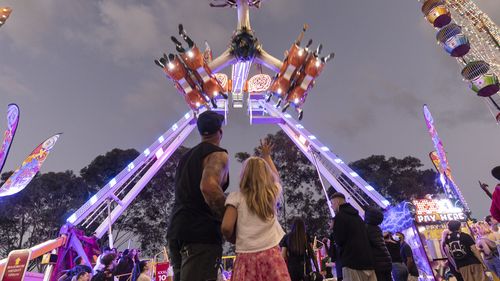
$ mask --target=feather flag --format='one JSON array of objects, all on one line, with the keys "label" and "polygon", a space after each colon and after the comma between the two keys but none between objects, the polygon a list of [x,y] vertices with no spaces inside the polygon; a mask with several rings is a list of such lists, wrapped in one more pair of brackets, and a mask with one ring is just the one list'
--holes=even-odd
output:
[{"label": "feather flag", "polygon": [[24,189],[31,181],[39,171],[41,167],[44,162],[60,136],[60,134],[56,134],[46,140],[34,149],[30,155],[24,160],[22,164],[7,180],[0,188],[0,197],[12,195]]},{"label": "feather flag", "polygon": [[0,173],[4,165],[7,157],[16,132],[19,120],[19,107],[15,104],[9,104],[7,112],[7,128],[4,134],[2,145],[0,148]]}]

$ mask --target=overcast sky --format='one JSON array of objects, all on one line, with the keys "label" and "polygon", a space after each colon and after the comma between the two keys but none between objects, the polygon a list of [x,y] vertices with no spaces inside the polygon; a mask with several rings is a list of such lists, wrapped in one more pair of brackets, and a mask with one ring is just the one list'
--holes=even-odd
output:
[{"label": "overcast sky", "polygon": [[[5,112],[9,103],[14,102],[20,106],[21,121],[4,171],[15,169],[33,148],[46,138],[57,132],[64,132],[41,172],[71,170],[77,172],[95,157],[114,148],[135,148],[141,151],[148,146],[188,110],[183,100],[153,61],[161,53],[174,50],[169,38],[176,33],[178,23],[182,23],[198,44],[208,39],[215,56],[225,50],[236,23],[236,10],[209,8],[208,1],[196,0],[118,0],[96,1],[57,0],[13,1],[0,1],[0,6],[11,6],[14,12],[0,31],[0,128],[5,128]],[[261,9],[251,11],[252,26],[265,49],[276,57],[281,58],[306,22],[311,26],[306,36],[324,44],[324,53],[332,51],[336,53],[335,59],[329,63],[307,100],[303,125],[347,162],[377,154],[400,157],[411,155],[421,159],[427,167],[432,167],[427,155],[433,148],[421,110],[423,103],[429,104],[456,180],[477,217],[483,217],[489,208],[489,201],[477,184],[478,178],[495,186],[490,170],[499,163],[500,128],[496,125],[482,100],[474,94],[462,80],[459,67],[435,42],[435,31],[426,21],[420,11],[421,4],[415,0],[267,0]],[[231,110],[223,144],[233,154],[239,151],[251,151],[258,143],[259,138],[276,131],[277,127],[269,125],[250,126],[244,110]],[[478,4],[496,22],[500,21],[499,0],[477,0]],[[194,145],[198,138],[194,133],[185,144]],[[232,174],[234,180],[240,165],[232,164]]]}]

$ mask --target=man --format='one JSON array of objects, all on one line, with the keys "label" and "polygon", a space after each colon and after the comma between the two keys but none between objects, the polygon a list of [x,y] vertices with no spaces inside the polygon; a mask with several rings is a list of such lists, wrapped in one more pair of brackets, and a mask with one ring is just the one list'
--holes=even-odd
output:
[{"label": "man", "polygon": [[483,262],[479,251],[476,247],[473,238],[466,233],[460,231],[461,225],[460,221],[450,221],[448,224],[448,228],[450,232],[445,239],[444,247],[446,251],[448,251],[451,257],[455,262],[457,268],[462,276],[464,281],[485,281],[486,279],[484,272],[486,268]]},{"label": "man", "polygon": [[405,242],[405,236],[402,232],[397,232],[396,235],[399,239],[401,246],[401,251],[400,249],[401,256],[408,269],[409,274],[408,279],[408,281],[418,281],[419,272],[414,259],[412,250],[409,244]]},{"label": "man", "polygon": [[175,281],[204,281],[217,279],[217,263],[222,259],[222,246],[221,223],[224,212],[225,197],[224,192],[229,185],[228,166],[228,152],[219,146],[223,135],[222,128],[224,117],[212,111],[207,111],[199,115],[197,122],[198,130],[201,136],[201,142],[183,155],[178,164],[175,177],[175,200],[167,235],[169,242],[169,253],[173,267]]},{"label": "man", "polygon": [[344,281],[377,281],[374,269],[374,263],[364,221],[360,217],[356,209],[346,202],[345,196],[341,193],[335,192],[332,197],[332,203],[334,211],[336,215],[333,230],[333,237],[340,250],[340,261],[342,265],[342,273]]},{"label": "man", "polygon": [[[490,213],[493,217],[495,219],[500,222],[500,184],[497,184],[494,191],[492,195],[492,200],[490,209]],[[494,177],[498,180],[500,180],[500,166],[496,166],[498,167],[493,168],[491,172],[492,176]]]},{"label": "man", "polygon": [[105,266],[103,265],[101,260],[102,258],[103,257],[111,253],[112,253],[112,249],[109,247],[104,247],[101,255],[99,255],[96,261],[96,263],[93,269],[93,274],[95,275],[100,269],[101,271],[103,270]]},{"label": "man", "polygon": [[485,221],[487,222],[490,227],[491,231],[497,233],[499,232],[498,221],[490,215],[489,215],[485,217]]}]

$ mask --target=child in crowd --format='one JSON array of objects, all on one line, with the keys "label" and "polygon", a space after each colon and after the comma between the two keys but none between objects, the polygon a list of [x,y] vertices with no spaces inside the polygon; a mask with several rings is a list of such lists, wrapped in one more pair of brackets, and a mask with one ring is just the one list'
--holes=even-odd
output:
[{"label": "child in crowd", "polygon": [[285,234],[277,219],[276,209],[277,201],[282,190],[279,181],[278,172],[272,160],[271,155],[272,146],[266,141],[261,140],[260,153],[262,157],[251,157],[244,162],[240,178],[240,190],[229,194],[225,204],[227,206],[221,227],[222,233],[226,239],[236,243],[236,251],[237,255],[231,281],[237,281],[248,280],[257,281],[276,280],[289,281],[290,277],[285,263],[278,246],[280,241]]}]

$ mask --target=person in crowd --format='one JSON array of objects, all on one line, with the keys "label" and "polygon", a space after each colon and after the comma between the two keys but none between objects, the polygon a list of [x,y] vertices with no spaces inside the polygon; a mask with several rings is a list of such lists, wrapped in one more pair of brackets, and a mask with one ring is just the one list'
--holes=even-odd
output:
[{"label": "person in crowd", "polygon": [[92,281],[115,281],[114,272],[116,264],[115,263],[116,255],[112,253],[102,256],[101,261],[103,267],[96,272],[93,276],[91,280]]},{"label": "person in crowd", "polygon": [[321,263],[322,261],[322,265],[323,271],[321,272],[325,274],[325,278],[333,278],[333,274],[332,271],[333,267],[333,263],[330,256],[330,247],[332,247],[333,246],[328,238],[323,238],[322,241],[323,247],[321,248],[322,258]]},{"label": "person in crowd", "polygon": [[250,280],[254,281],[291,280],[278,245],[285,234],[277,219],[277,202],[282,190],[279,180],[278,172],[271,157],[272,145],[265,140],[261,140],[261,144],[259,148],[261,157],[250,157],[244,162],[240,176],[239,191],[230,193],[225,203],[226,209],[221,228],[222,233],[227,240],[235,242],[236,246],[235,252],[237,254],[231,279],[233,281],[241,281]]},{"label": "person in crowd", "polygon": [[407,267],[403,262],[401,254],[401,246],[398,240],[398,237],[389,232],[384,232],[384,240],[387,248],[390,254],[392,262],[392,267],[391,271],[392,275],[394,281],[407,281],[408,277],[408,271]]},{"label": "person in crowd", "polygon": [[131,250],[126,249],[123,256],[119,261],[114,271],[114,275],[121,281],[133,280],[133,275],[132,274],[134,270],[136,262],[137,262],[137,249],[129,249]]},{"label": "person in crowd", "polygon": [[476,227],[478,234],[476,242],[476,246],[483,255],[484,262],[488,269],[494,274],[498,277],[500,277],[500,262],[499,253],[497,247],[497,243],[500,239],[500,235],[496,232],[492,232],[490,226],[485,222],[481,221],[476,223]]},{"label": "person in crowd", "polygon": [[96,274],[98,270],[102,270],[101,271],[104,269],[104,265],[102,263],[101,259],[102,257],[111,253],[112,253],[112,249],[109,247],[104,247],[102,252],[97,258],[96,263],[93,269],[93,274]]},{"label": "person in crowd", "polygon": [[485,217],[485,221],[490,227],[492,232],[499,233],[498,221],[490,215],[489,215]]},{"label": "person in crowd", "polygon": [[[335,241],[333,234],[333,229],[335,222],[335,218],[333,218],[329,220],[329,230],[330,234],[329,236],[330,246],[328,249],[328,254],[335,267],[335,269],[337,281],[341,281],[343,280],[342,271],[342,265],[340,261],[340,250],[337,243]],[[331,201],[333,201],[333,198],[330,198]]]},{"label": "person in crowd", "polygon": [[222,125],[225,117],[212,111],[205,111],[198,116],[197,125],[202,141],[183,155],[178,164],[175,176],[175,198],[171,218],[167,232],[169,254],[174,270],[174,281],[209,280],[215,280],[217,276],[217,263],[222,257],[222,246],[221,223],[225,208],[225,197],[224,192],[229,185],[228,160],[228,151],[219,146],[223,136]]},{"label": "person in crowd", "polygon": [[140,265],[140,256],[141,252],[140,249],[136,249],[136,254],[134,257],[134,267],[132,271],[132,281],[136,281],[139,276],[141,272]]},{"label": "person in crowd", "polygon": [[408,280],[409,281],[418,281],[419,272],[414,258],[412,249],[410,245],[405,241],[405,235],[401,232],[397,232],[396,234],[399,239],[399,240],[401,247],[401,256],[403,260],[403,262],[407,267],[409,273]]},{"label": "person in crowd", "polygon": [[91,274],[89,272],[85,271],[82,271],[77,274],[77,275],[72,278],[72,281],[90,281]]},{"label": "person in crowd", "polygon": [[340,260],[342,264],[342,270],[343,280],[350,281],[376,281],[376,275],[374,269],[374,262],[370,246],[365,224],[354,207],[347,202],[344,194],[337,192],[332,195],[332,203],[335,214],[335,222],[333,230],[334,239],[340,249]]},{"label": "person in crowd", "polygon": [[447,252],[448,251],[464,281],[485,281],[486,279],[484,271],[486,267],[483,262],[479,251],[475,245],[473,238],[468,234],[460,231],[461,227],[461,223],[458,221],[450,221],[448,224],[448,228],[451,232],[445,237],[444,246]]},{"label": "person in crowd", "polygon": [[[491,215],[497,222],[500,221],[500,184],[497,184],[494,191],[492,195],[492,200],[490,208],[490,213]],[[491,172],[492,175],[498,180],[500,180],[500,166],[496,166],[498,167],[493,168]]]},{"label": "person in crowd", "polygon": [[312,273],[311,261],[313,261],[317,269],[317,262],[314,257],[313,250],[311,246],[311,242],[307,234],[306,226],[304,220],[299,217],[293,218],[293,220],[290,232],[285,236],[281,242],[282,251],[282,255],[286,262],[289,274],[292,281],[304,280],[304,277]]},{"label": "person in crowd", "polygon": [[[79,256],[74,259],[74,264],[75,264],[73,268],[65,272],[62,276],[57,279],[60,281],[66,281],[71,280],[80,273],[82,272],[86,272],[92,274],[92,268],[86,265],[82,257],[80,256]],[[90,275],[87,277],[89,278],[92,276]]]},{"label": "person in crowd", "polygon": [[451,233],[448,228],[442,231],[441,241],[440,239],[441,250],[447,258],[449,267],[451,273],[457,280],[458,281],[464,281],[459,271],[458,270],[454,260],[453,259],[448,250],[445,246],[445,241],[449,233]]},{"label": "person in crowd", "polygon": [[150,268],[149,261],[147,260],[143,260],[139,262],[139,267],[140,273],[137,279],[135,280],[140,281],[151,281],[150,272]]},{"label": "person in crowd", "polygon": [[375,266],[375,270],[376,276],[378,281],[392,281],[391,272],[392,266],[392,262],[391,257],[385,243],[382,231],[379,226],[382,222],[384,218],[382,211],[372,207],[369,207],[365,212],[365,217],[366,229],[371,248],[372,253],[374,258]]}]

